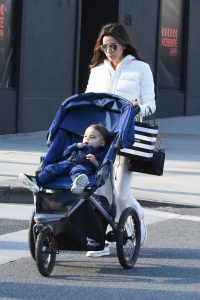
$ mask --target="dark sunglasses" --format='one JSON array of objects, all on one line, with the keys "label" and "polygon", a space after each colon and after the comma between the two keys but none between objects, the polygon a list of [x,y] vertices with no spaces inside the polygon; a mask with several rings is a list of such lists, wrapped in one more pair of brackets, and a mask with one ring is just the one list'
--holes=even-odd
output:
[{"label": "dark sunglasses", "polygon": [[111,43],[109,44],[104,44],[100,46],[100,50],[103,52],[107,52],[109,48],[109,51],[113,52],[116,51],[119,44],[117,43]]}]

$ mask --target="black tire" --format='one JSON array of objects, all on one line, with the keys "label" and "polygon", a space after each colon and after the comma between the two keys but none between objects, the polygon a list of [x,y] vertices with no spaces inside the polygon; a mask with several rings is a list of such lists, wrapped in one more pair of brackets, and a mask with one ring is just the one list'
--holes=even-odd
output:
[{"label": "black tire", "polygon": [[116,244],[117,250],[117,254],[120,264],[125,268],[132,268],[136,262],[139,254],[140,248],[141,235],[140,226],[140,222],[138,216],[136,212],[133,208],[129,207],[130,208],[127,208],[123,211],[118,223],[117,230],[117,239]]},{"label": "black tire", "polygon": [[33,232],[33,227],[35,224],[34,218],[35,214],[35,209],[32,213],[31,218],[29,223],[28,234],[28,243],[30,252],[33,259],[35,260],[35,244]]},{"label": "black tire", "polygon": [[55,265],[56,255],[56,250],[54,246],[53,239],[52,235],[46,231],[41,231],[38,235],[36,245],[36,263],[39,271],[41,275],[46,276],[46,277],[50,275]]}]

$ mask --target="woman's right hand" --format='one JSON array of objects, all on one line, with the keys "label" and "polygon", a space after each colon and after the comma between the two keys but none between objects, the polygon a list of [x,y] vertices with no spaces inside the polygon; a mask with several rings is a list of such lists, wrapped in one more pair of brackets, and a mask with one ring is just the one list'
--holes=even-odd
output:
[{"label": "woman's right hand", "polygon": [[136,99],[132,101],[133,105],[135,109],[135,115],[139,114],[140,110],[140,105],[139,107],[138,100]]}]

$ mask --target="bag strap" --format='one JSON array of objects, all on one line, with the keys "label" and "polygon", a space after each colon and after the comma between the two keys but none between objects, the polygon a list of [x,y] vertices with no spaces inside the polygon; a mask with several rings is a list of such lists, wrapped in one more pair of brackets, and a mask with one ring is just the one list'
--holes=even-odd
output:
[{"label": "bag strap", "polygon": [[165,152],[165,148],[163,146],[161,142],[161,139],[159,131],[158,130],[157,137],[157,142],[159,146],[160,149],[159,150],[163,152]]},{"label": "bag strap", "polygon": [[[154,122],[152,123],[156,126],[157,126],[155,118],[150,106],[147,106],[148,112],[148,114],[146,114],[146,109],[145,112],[145,119],[147,120],[148,124],[150,124],[150,120]],[[159,146],[159,150],[164,152],[165,150],[165,149],[162,144],[159,129],[157,135],[157,139],[156,141]]]},{"label": "bag strap", "polygon": [[[153,120],[153,125],[157,126],[155,118],[150,106],[147,106],[146,110],[145,111],[145,121],[146,119],[149,125],[151,120],[152,122]],[[148,113],[147,111],[148,108]]]}]

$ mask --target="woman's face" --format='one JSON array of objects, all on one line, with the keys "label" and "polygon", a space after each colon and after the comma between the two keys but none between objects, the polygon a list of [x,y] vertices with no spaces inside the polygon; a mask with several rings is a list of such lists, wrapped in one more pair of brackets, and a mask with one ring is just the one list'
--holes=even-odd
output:
[{"label": "woman's face", "polygon": [[101,49],[105,54],[107,58],[115,69],[116,67],[122,59],[123,57],[123,51],[125,48],[124,46],[120,45],[116,39],[114,37],[110,36],[104,36],[102,41],[102,45]]}]

